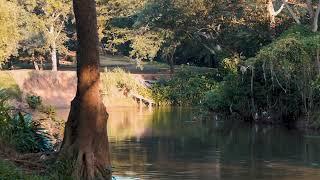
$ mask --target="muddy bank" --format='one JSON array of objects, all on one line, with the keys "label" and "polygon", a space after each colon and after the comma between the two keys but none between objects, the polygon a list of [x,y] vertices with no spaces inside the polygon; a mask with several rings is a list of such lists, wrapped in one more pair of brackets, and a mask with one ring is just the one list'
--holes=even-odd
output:
[{"label": "muddy bank", "polygon": [[62,108],[69,107],[71,100],[74,98],[76,90],[76,84],[77,80],[76,76],[76,72],[69,71],[61,72],[43,71],[21,70],[14,71],[8,71],[14,79],[22,92],[24,97],[28,95],[33,95],[40,96],[45,104],[51,105],[55,107]]},{"label": "muddy bank", "polygon": [[[28,95],[33,95],[40,96],[44,104],[53,106],[57,108],[68,108],[70,105],[70,103],[74,97],[76,92],[76,87],[77,79],[75,71],[61,71],[57,72],[47,71],[21,70],[16,70],[12,71],[7,71],[14,79],[17,84],[21,90],[24,98]],[[137,103],[131,99],[124,96],[120,92],[111,97],[107,96],[103,97],[105,105],[109,107],[126,106],[130,107],[137,106]],[[145,80],[154,80],[160,78],[161,75],[153,74],[131,74],[137,81],[141,82]]]}]

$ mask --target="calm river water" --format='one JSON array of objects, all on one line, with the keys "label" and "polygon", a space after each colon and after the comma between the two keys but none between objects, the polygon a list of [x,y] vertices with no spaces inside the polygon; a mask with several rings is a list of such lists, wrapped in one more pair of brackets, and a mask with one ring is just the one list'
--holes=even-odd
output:
[{"label": "calm river water", "polygon": [[160,109],[151,111],[132,108],[109,108],[110,117],[108,127],[114,176],[119,180],[134,179],[171,180],[194,180],[198,179],[209,180],[248,180],[252,179],[293,180],[320,180],[320,137],[314,136],[305,136],[297,131],[277,128],[250,126],[233,122],[214,120],[207,122],[197,122],[193,121],[195,114],[192,109]]}]

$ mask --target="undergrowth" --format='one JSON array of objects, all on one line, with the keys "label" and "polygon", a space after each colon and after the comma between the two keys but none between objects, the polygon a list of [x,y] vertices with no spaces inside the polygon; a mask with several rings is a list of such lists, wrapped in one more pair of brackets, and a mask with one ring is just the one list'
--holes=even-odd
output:
[{"label": "undergrowth", "polygon": [[19,169],[15,166],[11,162],[2,160],[0,158],[0,179],[3,180],[40,180],[47,180],[48,178],[46,177],[33,174],[29,174],[25,172],[24,172],[20,169]]},{"label": "undergrowth", "polygon": [[30,114],[22,112],[8,105],[7,102],[10,98],[6,90],[0,90],[0,136],[1,140],[8,144],[13,146],[18,151],[24,153],[38,152],[53,151],[53,146],[51,140],[48,135],[45,129],[40,126],[42,125],[38,122],[33,120],[32,116]]},{"label": "undergrowth", "polygon": [[129,73],[119,68],[114,69],[101,74],[101,78],[102,82],[102,92],[110,97],[114,96],[120,92],[118,91],[126,91],[129,93],[133,93],[138,94],[147,98],[153,97],[151,95],[151,90],[145,86]]}]

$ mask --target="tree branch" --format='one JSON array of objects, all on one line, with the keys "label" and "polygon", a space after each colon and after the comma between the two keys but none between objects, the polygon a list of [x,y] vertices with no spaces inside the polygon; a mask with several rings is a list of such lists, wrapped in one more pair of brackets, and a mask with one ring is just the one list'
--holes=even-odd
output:
[{"label": "tree branch", "polygon": [[289,12],[294,19],[296,23],[300,25],[301,23],[298,16],[295,15],[295,14],[291,8],[288,3],[288,0],[282,0],[282,1],[287,9],[288,9]]},{"label": "tree branch", "polygon": [[283,2],[281,6],[277,11],[274,12],[274,16],[276,16],[281,13],[285,6],[285,5]]},{"label": "tree branch", "polygon": [[59,32],[58,30],[57,34],[54,39],[56,41],[58,38],[63,29],[63,26],[64,22],[62,22],[59,28]]},{"label": "tree branch", "polygon": [[317,9],[313,20],[313,24],[312,31],[315,32],[318,30],[318,22],[320,11],[320,0],[319,1],[317,7]]},{"label": "tree branch", "polygon": [[307,8],[311,19],[315,18],[314,17],[314,12],[313,7],[312,0],[307,0],[306,4],[307,2]]}]

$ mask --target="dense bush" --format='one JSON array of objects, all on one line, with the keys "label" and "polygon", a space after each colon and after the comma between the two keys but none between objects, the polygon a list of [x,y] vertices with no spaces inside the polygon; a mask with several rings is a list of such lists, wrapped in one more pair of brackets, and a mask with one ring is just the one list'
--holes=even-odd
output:
[{"label": "dense bush", "polygon": [[162,104],[170,104],[184,106],[194,105],[198,105],[202,103],[203,98],[207,92],[211,90],[215,87],[216,83],[221,78],[217,72],[197,72],[186,67],[184,67],[176,73],[170,80],[162,80],[160,81],[152,87],[153,94],[153,98],[157,103]]},{"label": "dense bush", "polygon": [[315,61],[316,51],[320,43],[320,38],[319,33],[312,33],[306,27],[298,26],[290,29],[271,44],[261,49],[255,57],[246,60],[240,59],[236,63],[236,69],[230,68],[235,66],[226,66],[229,70],[229,75],[225,77],[223,82],[219,83],[216,88],[206,94],[204,105],[212,110],[231,112],[236,112],[242,116],[259,122],[274,123],[292,123],[300,117],[309,117],[313,114],[314,110],[319,108],[320,99],[316,92],[319,83],[316,79],[317,70]]},{"label": "dense bush", "polygon": [[[226,111],[230,111],[233,112],[242,107],[245,107],[250,103],[248,97],[250,90],[245,86],[244,85],[242,81],[239,81],[238,76],[234,74],[233,74],[226,76],[224,80],[216,85],[214,89],[211,90],[206,93],[202,105],[212,111],[222,112]],[[243,116],[247,116],[245,115],[243,114]]]},{"label": "dense bush", "polygon": [[39,108],[42,104],[42,100],[40,96],[30,95],[29,94],[26,98],[26,101],[31,109],[35,109]]},{"label": "dense bush", "polygon": [[53,147],[52,143],[45,130],[41,127],[39,123],[33,120],[30,114],[20,112],[8,106],[6,102],[8,98],[6,91],[2,90],[0,92],[0,136],[1,140],[15,147],[15,149],[21,152],[36,152],[51,151]]}]

